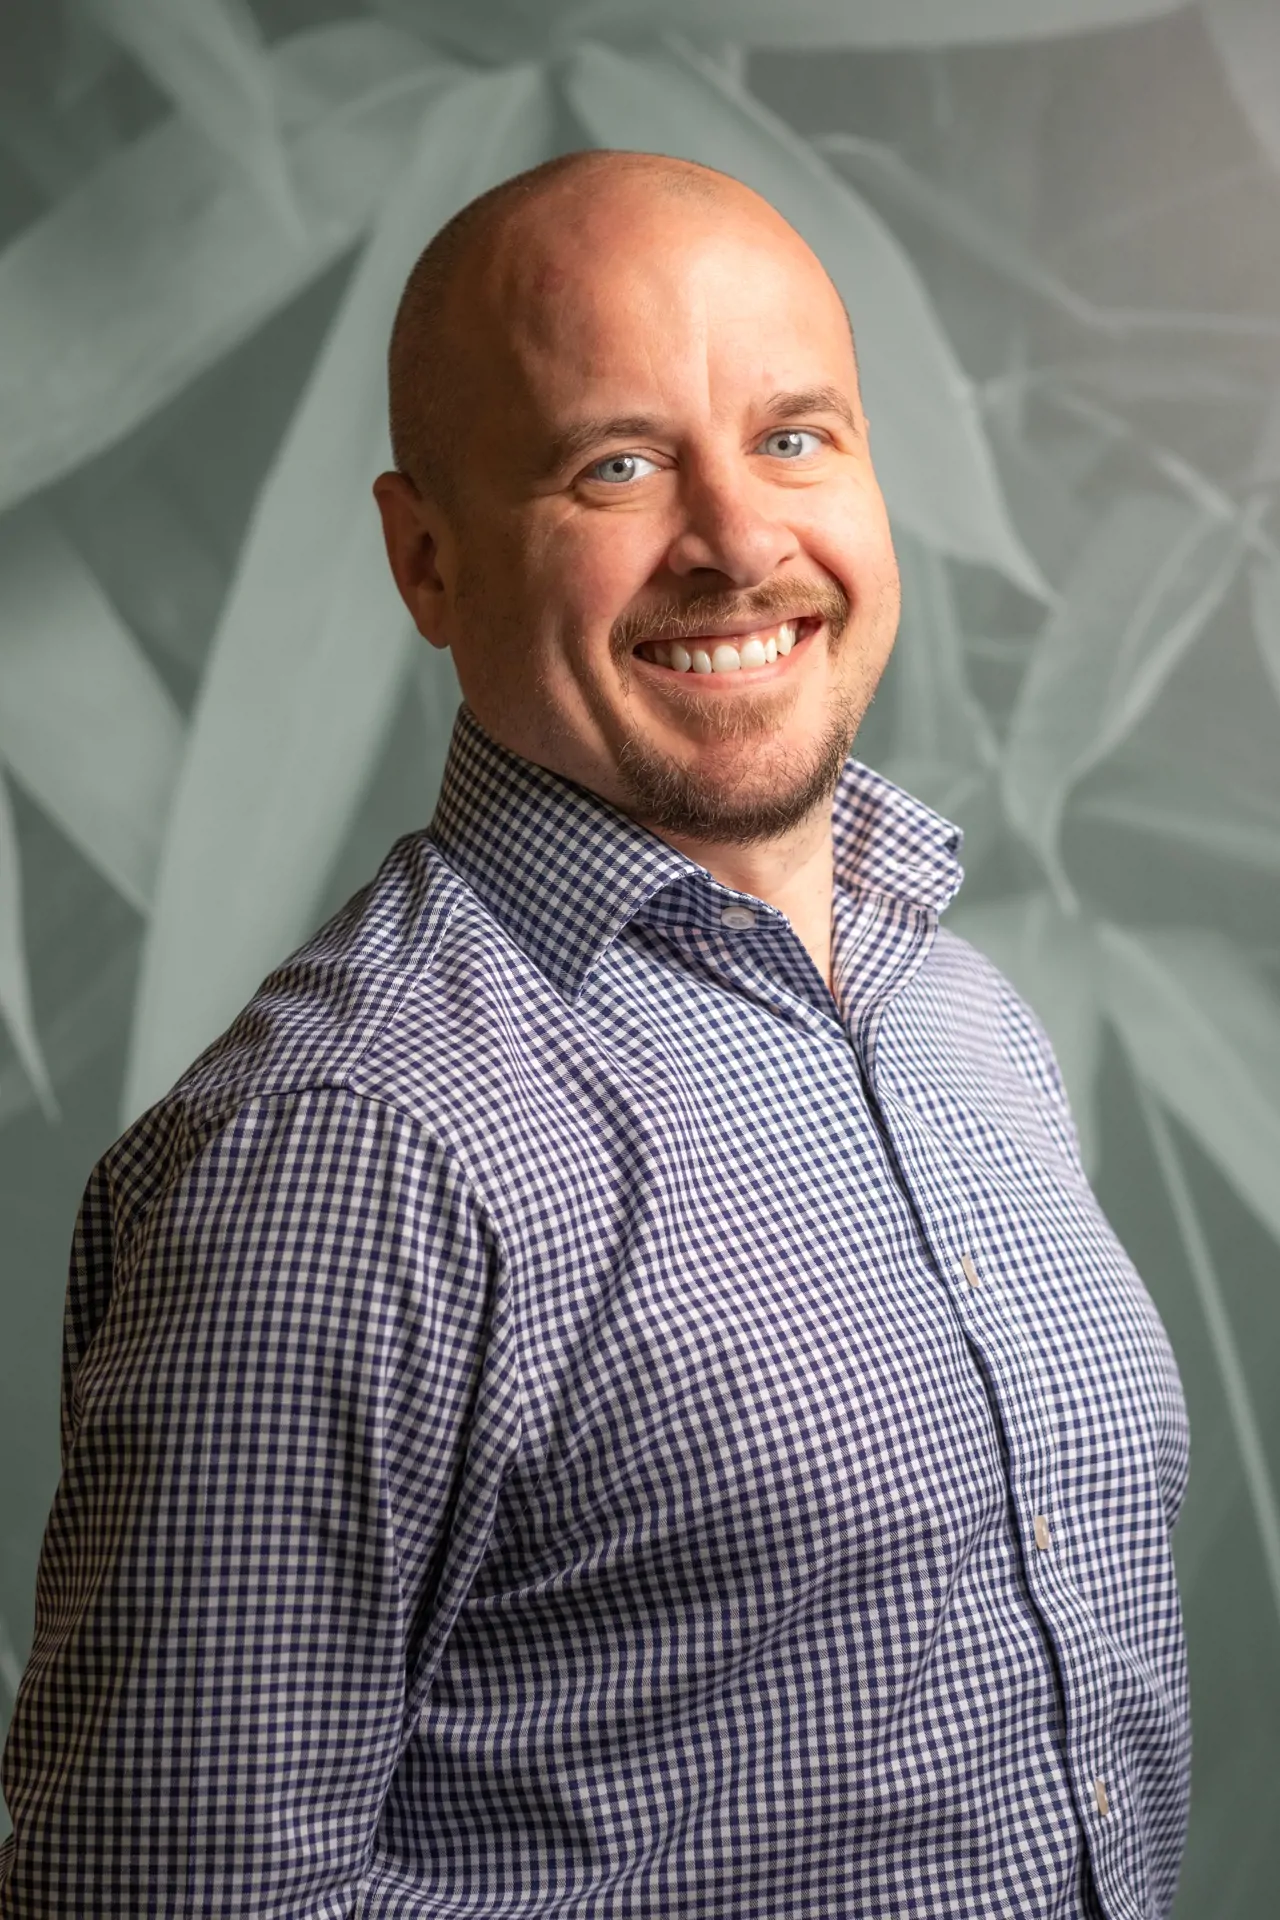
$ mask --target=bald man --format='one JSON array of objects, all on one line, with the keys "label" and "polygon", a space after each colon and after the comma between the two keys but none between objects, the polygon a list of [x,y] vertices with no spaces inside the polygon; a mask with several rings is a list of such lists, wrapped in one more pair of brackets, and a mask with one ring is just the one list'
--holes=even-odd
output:
[{"label": "bald man", "polygon": [[1036,1018],[992,965],[938,923],[961,881],[959,830],[849,753],[895,637],[899,587],[844,308],[816,258],[770,206],[725,177],[652,156],[570,155],[466,207],[429,245],[404,292],[389,360],[395,470],[375,486],[395,580],[423,636],[452,654],[463,695],[433,821],[395,846],[372,884],[264,985],[241,1018],[99,1164],[76,1230],[67,1319],[63,1473],[42,1557],[36,1638],[6,1757],[14,1829],[0,1905],[8,1920],[95,1915],[800,1920],[1165,1916],[1171,1907],[1188,1803],[1188,1689],[1169,1538],[1187,1479],[1187,1430],[1176,1366],[1153,1305],[1089,1190],[1054,1053]]}]

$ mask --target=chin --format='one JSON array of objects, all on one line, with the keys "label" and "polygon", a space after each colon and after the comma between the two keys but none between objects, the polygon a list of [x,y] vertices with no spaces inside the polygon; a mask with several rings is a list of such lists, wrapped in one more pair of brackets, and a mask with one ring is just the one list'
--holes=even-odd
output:
[{"label": "chin", "polygon": [[[651,741],[629,736],[619,756],[619,777],[627,792],[629,810],[656,830],[714,844],[753,844],[790,833],[831,802],[856,729],[843,711],[819,727],[788,738],[754,736],[740,741],[719,778],[703,760],[667,754]],[[711,760],[722,761],[725,755],[712,751]]]}]

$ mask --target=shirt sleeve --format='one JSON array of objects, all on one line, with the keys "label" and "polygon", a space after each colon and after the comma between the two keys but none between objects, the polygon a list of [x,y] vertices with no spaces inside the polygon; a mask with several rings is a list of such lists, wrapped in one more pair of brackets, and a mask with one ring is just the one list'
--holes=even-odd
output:
[{"label": "shirt sleeve", "polygon": [[[452,1155],[411,1120],[382,1104],[331,1087],[248,1102],[200,1144],[127,1135],[91,1178],[77,1225],[68,1298],[62,1475],[41,1552],[34,1643],[5,1753],[4,1786],[14,1825],[0,1887],[3,1920],[49,1920],[49,1916],[348,1916],[370,1861],[382,1803],[437,1650],[484,1550],[502,1477],[519,1435],[519,1394],[502,1259],[487,1217]],[[141,1199],[140,1162],[167,1161]]]}]

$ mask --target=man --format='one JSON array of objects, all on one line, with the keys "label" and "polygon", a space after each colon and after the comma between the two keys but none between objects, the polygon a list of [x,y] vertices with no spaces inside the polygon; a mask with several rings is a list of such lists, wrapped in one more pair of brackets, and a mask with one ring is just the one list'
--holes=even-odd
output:
[{"label": "man", "polygon": [[816,258],[767,204],[723,176],[651,156],[571,155],[474,202],[426,251],[401,302],[389,363],[397,470],[376,484],[393,572],[421,633],[453,654],[464,695],[436,814],[95,1171],[78,1228],[68,1310],[64,1472],[43,1553],[37,1637],[6,1760],[14,1823],[3,1915],[677,1916],[710,1920],[1166,1914],[1187,1810],[1187,1692],[1169,1536],[1185,1485],[1187,1434],[1176,1369],[1153,1306],[1090,1194],[1050,1044],[1005,980],[937,920],[959,884],[958,830],[848,755],[895,636],[898,585],[844,311]]}]

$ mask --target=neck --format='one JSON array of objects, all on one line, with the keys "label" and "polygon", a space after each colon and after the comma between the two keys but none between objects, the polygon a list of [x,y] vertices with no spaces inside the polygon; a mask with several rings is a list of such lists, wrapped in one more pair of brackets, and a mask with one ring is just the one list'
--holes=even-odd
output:
[{"label": "neck", "polygon": [[755,897],[785,914],[830,990],[832,986],[832,908],[834,885],[834,858],[831,817],[829,809],[779,839],[750,845],[716,845],[653,829],[662,838],[707,869],[719,883]]}]

